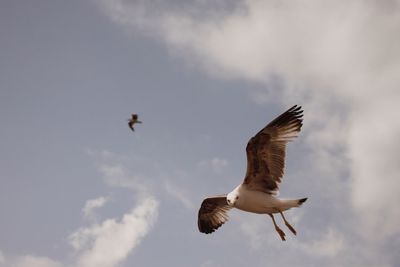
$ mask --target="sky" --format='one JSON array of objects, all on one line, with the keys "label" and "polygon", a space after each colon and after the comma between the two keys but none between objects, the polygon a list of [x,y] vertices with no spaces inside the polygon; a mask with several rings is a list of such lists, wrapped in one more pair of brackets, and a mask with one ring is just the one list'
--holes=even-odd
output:
[{"label": "sky", "polygon": [[[0,2],[0,216],[0,267],[67,267],[186,266],[210,267],[239,266],[337,266],[390,267],[399,266],[400,226],[400,141],[400,124],[398,106],[400,102],[400,1],[396,0],[307,0],[189,0],[70,0],[4,1]],[[232,210],[228,222],[210,236],[197,230],[197,211],[204,197],[229,192],[242,181],[246,167],[245,147],[248,140],[277,115],[296,104],[304,107],[304,124],[300,136],[288,146],[285,176],[279,193],[282,198],[310,198],[301,208],[286,212],[286,218],[298,229],[295,237],[287,230],[287,242],[280,240],[269,217]],[[143,124],[137,125],[134,133],[128,128],[127,121],[132,113],[138,113]]]}]

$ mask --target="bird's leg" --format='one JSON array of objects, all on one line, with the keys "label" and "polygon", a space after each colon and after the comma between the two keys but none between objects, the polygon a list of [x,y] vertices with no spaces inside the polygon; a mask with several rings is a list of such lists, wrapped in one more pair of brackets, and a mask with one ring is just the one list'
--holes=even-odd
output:
[{"label": "bird's leg", "polygon": [[279,212],[281,215],[285,223],[285,224],[294,235],[298,234],[297,233],[295,229],[291,226],[284,216],[284,215],[279,209]]},{"label": "bird's leg", "polygon": [[284,240],[285,242],[285,234],[281,228],[280,229],[278,225],[277,225],[275,220],[273,214],[269,214],[270,218],[271,217],[276,230],[280,236],[283,242]]}]

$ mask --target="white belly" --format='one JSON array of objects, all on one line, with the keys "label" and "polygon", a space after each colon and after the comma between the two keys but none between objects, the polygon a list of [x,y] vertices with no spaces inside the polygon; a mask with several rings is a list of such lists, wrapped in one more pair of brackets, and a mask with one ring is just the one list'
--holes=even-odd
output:
[{"label": "white belly", "polygon": [[234,206],[239,209],[245,211],[255,213],[264,214],[279,213],[279,211],[284,211],[292,207],[288,206],[285,200],[281,200],[270,194],[265,193],[260,191],[252,191],[241,188],[239,197],[236,201]]}]

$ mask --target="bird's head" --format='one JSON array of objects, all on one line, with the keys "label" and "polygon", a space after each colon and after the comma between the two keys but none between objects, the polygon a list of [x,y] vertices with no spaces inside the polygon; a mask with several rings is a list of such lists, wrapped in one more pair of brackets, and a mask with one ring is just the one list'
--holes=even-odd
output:
[{"label": "bird's head", "polygon": [[237,190],[234,190],[228,194],[227,197],[227,204],[230,206],[235,206],[235,202],[239,199],[239,195]]}]

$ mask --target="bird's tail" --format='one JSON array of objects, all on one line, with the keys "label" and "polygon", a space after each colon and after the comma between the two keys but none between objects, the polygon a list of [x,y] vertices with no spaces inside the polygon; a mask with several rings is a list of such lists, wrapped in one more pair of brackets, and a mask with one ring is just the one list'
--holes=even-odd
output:
[{"label": "bird's tail", "polygon": [[305,201],[309,198],[303,198],[295,200],[297,201],[297,207],[299,207],[305,202],[307,202]]},{"label": "bird's tail", "polygon": [[296,207],[300,207],[307,199],[308,198],[303,198],[301,199],[285,200],[281,200],[282,202],[281,208],[280,206],[281,211],[283,211]]}]

